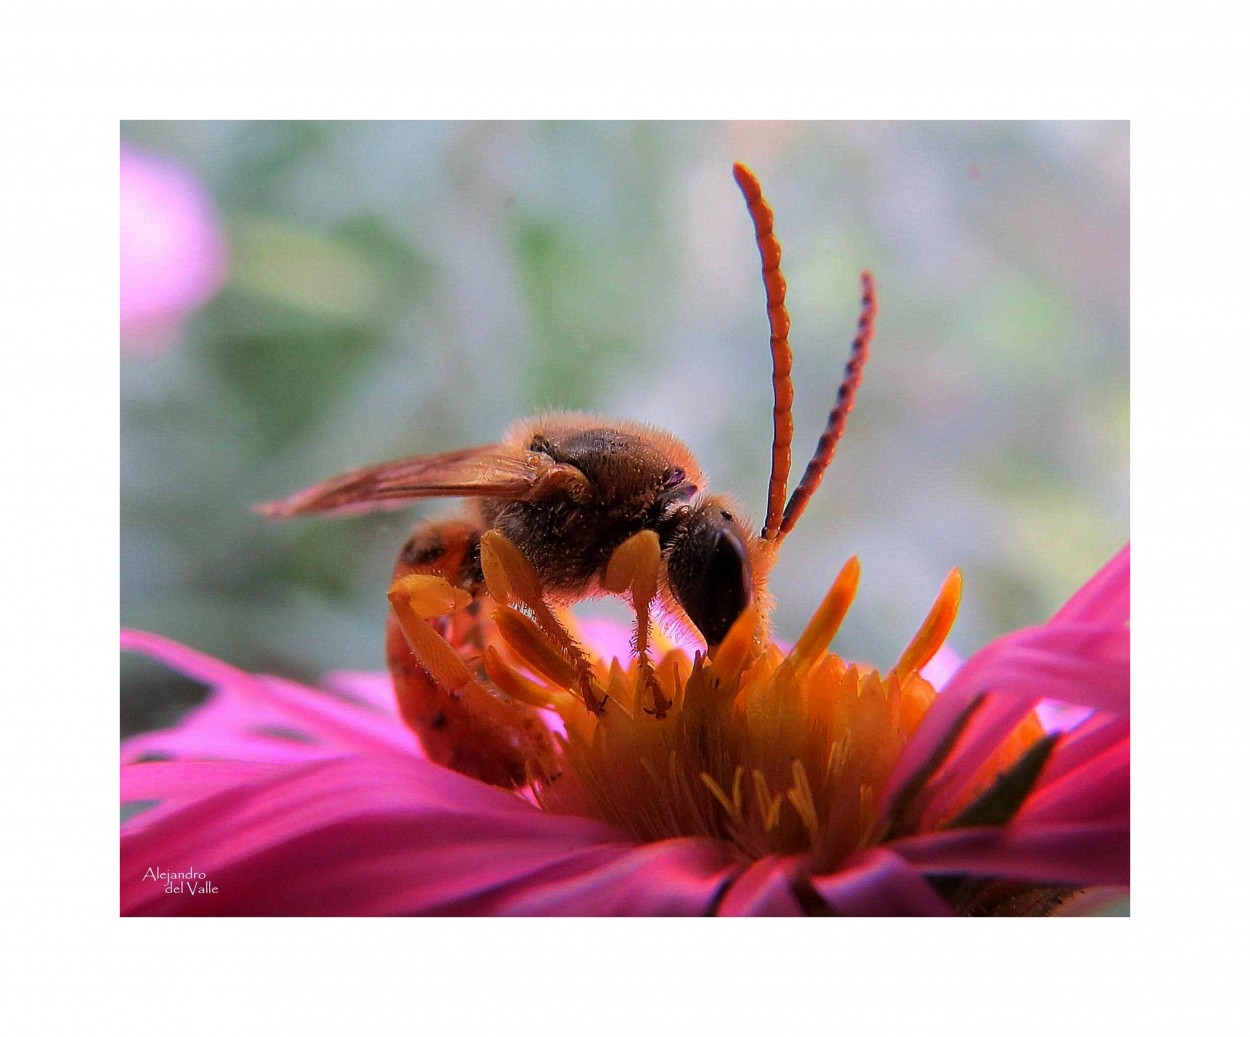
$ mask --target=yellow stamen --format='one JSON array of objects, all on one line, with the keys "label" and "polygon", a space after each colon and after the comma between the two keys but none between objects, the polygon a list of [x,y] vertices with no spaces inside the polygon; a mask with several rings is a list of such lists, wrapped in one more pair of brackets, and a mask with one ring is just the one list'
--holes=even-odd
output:
[{"label": "yellow stamen", "polygon": [[758,769],[754,769],[753,774],[754,784],[764,833],[772,831],[777,825],[784,799],[782,795],[773,796],[770,791],[764,774]]},{"label": "yellow stamen", "polygon": [[803,764],[800,760],[793,760],[792,767],[793,786],[786,792],[786,798],[791,802],[807,830],[814,845],[818,837],[820,824],[812,793]]},{"label": "yellow stamen", "polygon": [[729,817],[731,821],[742,822],[742,790],[741,785],[743,773],[743,769],[740,765],[735,771],[732,786],[732,797],[724,792],[716,781],[707,772],[701,772],[699,776],[704,785],[708,788]]}]

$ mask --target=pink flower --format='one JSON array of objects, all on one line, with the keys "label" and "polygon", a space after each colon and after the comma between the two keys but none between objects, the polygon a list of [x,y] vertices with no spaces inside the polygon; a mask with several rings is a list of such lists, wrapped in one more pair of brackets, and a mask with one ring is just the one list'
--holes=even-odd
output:
[{"label": "pink flower", "polygon": [[120,307],[122,348],[132,354],[158,352],[175,340],[187,315],[215,294],[224,279],[226,260],[225,244],[214,209],[204,189],[189,173],[171,162],[141,153],[123,144],[121,150]]},{"label": "pink flower", "polygon": [[[212,686],[212,697],[177,728],[133,738],[123,746],[122,802],[156,802],[122,825],[122,914],[276,915],[475,914],[543,915],[1044,913],[1075,889],[1129,885],[1129,554],[1127,546],[1048,622],[1001,638],[966,660],[935,699],[923,695],[912,670],[899,680],[925,707],[884,777],[879,798],[864,805],[864,835],[855,846],[822,860],[816,849],[750,854],[732,840],[699,834],[650,839],[550,802],[487,785],[424,759],[394,705],[388,677],[356,674],[333,675],[322,690],[246,673],[152,634],[124,632],[122,642]],[[1056,700],[1093,711],[1070,730],[1041,737],[1032,712],[1040,700]],[[903,655],[921,666],[937,648],[918,637]],[[810,791],[789,799],[800,814],[825,801]],[[726,811],[742,810],[738,794],[719,787]],[[798,668],[819,671],[833,664],[808,660]]]}]

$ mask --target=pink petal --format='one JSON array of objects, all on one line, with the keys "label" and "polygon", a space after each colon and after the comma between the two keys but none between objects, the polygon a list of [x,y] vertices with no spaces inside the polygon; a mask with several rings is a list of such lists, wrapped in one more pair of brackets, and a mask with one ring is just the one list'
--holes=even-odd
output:
[{"label": "pink petal", "polygon": [[1122,715],[1108,714],[1092,717],[1061,739],[1047,764],[1045,774],[1039,784],[1039,789],[1061,778],[1071,770],[1082,765],[1122,741],[1127,745],[1130,734],[1130,719]]},{"label": "pink petal", "polygon": [[1032,883],[1083,886],[1129,884],[1129,826],[1127,820],[1111,822],[1042,824],[1012,824],[1002,828],[949,829],[896,840],[889,847],[928,875],[960,874],[1011,879]]},{"label": "pink petal", "polygon": [[1073,623],[1062,623],[1024,629],[997,640],[973,656],[951,680],[944,694],[998,691],[1034,699],[1051,698],[1069,703],[1126,713],[1129,707],[1129,631],[1126,627]]},{"label": "pink petal", "polygon": [[724,887],[731,883],[744,867],[733,859],[722,845],[708,839],[685,838],[638,845],[609,857],[599,867],[521,887],[497,902],[491,912],[505,915],[654,916],[707,914]]},{"label": "pink petal", "polygon": [[919,871],[890,848],[877,847],[852,856],[835,874],[812,877],[812,885],[837,914],[852,916],[949,916],[954,913]]},{"label": "pink petal", "polygon": [[[928,801],[922,816],[921,828],[928,828],[953,812],[971,780],[993,752],[1027,713],[1027,703],[998,696],[988,702],[972,721],[948,763],[929,783]],[[1026,802],[1026,806],[1044,790],[1050,788],[1047,801],[1052,804],[1050,820],[1088,820],[1083,811],[1094,808],[1089,789],[1080,781],[1060,781],[1064,773],[1090,763],[1085,757],[1096,747],[1094,741],[1061,738],[1042,771],[1035,790]],[[1122,819],[1127,820],[1128,719],[1108,714],[1109,719],[1121,721],[1116,730],[1123,732],[1115,741],[1123,746],[1125,787],[1123,791],[1125,810]],[[1103,788],[1100,792],[1111,797],[1111,788]]]},{"label": "pink petal", "polygon": [[240,763],[232,761],[156,761],[121,767],[121,801],[162,800],[178,794],[192,800],[203,799],[221,792],[279,777],[285,773],[286,765],[279,763]]},{"label": "pink petal", "polygon": [[335,671],[325,675],[321,682],[326,690],[344,697],[357,700],[382,714],[399,718],[399,712],[391,677],[388,673],[349,671]]},{"label": "pink petal", "polygon": [[419,751],[416,736],[405,726],[396,713],[382,714],[328,695],[313,688],[280,678],[265,675],[261,679],[267,701],[298,723],[298,730],[326,743],[348,751],[370,752],[385,751],[409,754]]},{"label": "pink petal", "polygon": [[[281,777],[222,792],[122,840],[122,909],[124,914],[304,915],[589,913],[621,907],[643,914],[705,912],[735,867],[717,852],[689,839],[639,848],[620,831],[598,822],[540,812],[517,797],[425,762],[392,756],[342,758],[285,768]],[[220,892],[195,896],[165,893],[161,884],[141,879],[148,868],[203,871]]]},{"label": "pink petal", "polygon": [[1027,699],[1021,700],[1006,696],[994,696],[987,700],[969,725],[948,761],[929,782],[928,799],[922,818],[922,827],[926,827],[952,811],[971,780],[1008,735],[1031,711],[1032,703]]},{"label": "pink petal", "polygon": [[[1060,624],[1023,631],[1002,639],[972,659],[951,681],[939,703],[948,710],[944,700],[949,696],[952,706],[961,699],[983,691],[1000,692],[975,717],[939,778],[940,786],[932,797],[927,817],[930,822],[949,813],[973,776],[1021,719],[1045,696],[1127,711],[1129,683],[1128,630],[1124,628],[1091,627],[1081,624]],[[920,735],[930,719],[927,715],[916,735]]]},{"label": "pink petal", "polygon": [[616,659],[626,666],[633,657],[632,642],[632,631],[624,626],[611,620],[598,617],[578,618],[578,634],[582,642],[597,655],[606,660]]},{"label": "pink petal", "polygon": [[851,857],[833,874],[809,876],[802,873],[800,858],[774,856],[756,862],[730,887],[717,911],[718,915],[794,916],[812,913],[801,904],[795,892],[796,883],[807,883],[833,914],[864,916],[948,916],[954,913],[920,872],[886,847],[877,847]]},{"label": "pink petal", "polygon": [[746,870],[729,889],[718,906],[717,914],[723,916],[800,916],[806,914],[793,892],[793,885],[797,872],[797,858],[772,856],[757,861]]},{"label": "pink petal", "polygon": [[1127,735],[1123,740],[1068,772],[1061,779],[1048,781],[1030,796],[1015,819],[1018,824],[1069,822],[1117,822],[1128,823],[1130,807],[1130,748]]},{"label": "pink petal", "polygon": [[1127,543],[1124,548],[1058,610],[1052,619],[1051,623],[1070,622],[1083,622],[1113,624],[1123,624],[1129,622],[1130,608],[1130,547]]},{"label": "pink petal", "polygon": [[223,792],[232,792],[247,785],[272,779],[285,773],[286,764],[274,761],[241,763],[233,760],[194,760],[190,761],[164,761],[122,765],[120,787],[122,805],[155,800],[157,804],[126,819],[122,827],[123,836],[132,835],[194,804]]},{"label": "pink petal", "polygon": [[[393,703],[380,704],[376,681],[356,702],[276,677],[253,676],[171,640],[150,633],[128,630],[122,632],[122,648],[147,654],[186,675],[216,688],[210,700],[189,714],[176,728],[139,736],[123,744],[123,758],[132,761],[151,754],[178,757],[229,758],[241,760],[311,760],[351,752],[383,752],[420,755],[418,739],[400,721]],[[359,680],[353,685],[358,692],[367,690]]]},{"label": "pink petal", "polygon": [[979,768],[1008,733],[1044,696],[1127,713],[1129,686],[1128,629],[1067,623],[1054,626],[1030,628],[1000,639],[972,657],[936,699],[900,757],[883,796],[881,817],[888,815],[899,792],[937,748],[968,704],[979,694],[990,693],[962,735],[953,753],[933,782],[929,818],[947,812]]},{"label": "pink petal", "polygon": [[121,650],[141,653],[163,662],[172,669],[209,686],[232,686],[247,690],[257,683],[255,678],[245,671],[237,669],[206,654],[159,635],[132,629],[122,629],[120,633]]},{"label": "pink petal", "polygon": [[300,740],[282,735],[285,730],[295,730],[289,718],[279,711],[232,694],[226,689],[216,688],[207,701],[187,715],[173,728],[150,732],[127,739],[122,744],[122,763],[136,763],[156,757],[178,759],[211,759],[262,762],[300,762],[343,755],[344,750],[310,739]]}]

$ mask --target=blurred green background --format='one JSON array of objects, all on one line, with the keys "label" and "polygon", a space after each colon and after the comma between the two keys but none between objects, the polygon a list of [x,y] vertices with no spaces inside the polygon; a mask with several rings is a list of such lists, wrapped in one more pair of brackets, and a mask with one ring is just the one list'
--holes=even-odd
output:
[{"label": "blurred green background", "polygon": [[[182,640],[239,666],[310,680],[331,668],[381,669],[385,592],[394,555],[414,520],[451,507],[443,501],[373,516],[267,523],[249,507],[360,463],[493,441],[512,420],[548,408],[580,408],[655,422],[686,440],[717,490],[731,492],[762,520],[772,426],[768,334],[754,233],[730,173],[736,159],[754,168],[775,210],[788,282],[797,389],[795,467],[800,473],[832,402],[858,314],[858,271],[876,273],[880,310],[875,347],[848,431],[824,484],[783,551],[774,582],[779,636],[794,638],[848,554],[863,560],[860,596],[835,644],[843,654],[887,666],[898,656],[951,565],[965,572],[964,604],[950,643],[965,654],[1007,630],[1043,620],[1129,538],[1128,123],[123,123],[122,142],[177,162],[203,183],[218,211],[230,253],[226,283],[162,353],[121,357],[121,620]],[[143,659],[123,657],[123,733],[168,723],[203,692]]]}]

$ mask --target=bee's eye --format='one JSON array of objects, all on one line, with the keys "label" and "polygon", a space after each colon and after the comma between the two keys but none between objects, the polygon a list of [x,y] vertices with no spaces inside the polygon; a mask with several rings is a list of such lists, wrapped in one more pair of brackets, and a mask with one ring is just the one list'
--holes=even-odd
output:
[{"label": "bee's eye", "polygon": [[694,519],[695,523],[675,545],[668,559],[669,578],[675,596],[691,621],[712,647],[718,645],[750,602],[752,594],[750,568],[746,546],[733,526]]},{"label": "bee's eye", "polygon": [[683,468],[674,466],[667,469],[664,474],[662,485],[664,489],[671,489],[681,484],[686,479],[686,474]]}]

